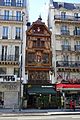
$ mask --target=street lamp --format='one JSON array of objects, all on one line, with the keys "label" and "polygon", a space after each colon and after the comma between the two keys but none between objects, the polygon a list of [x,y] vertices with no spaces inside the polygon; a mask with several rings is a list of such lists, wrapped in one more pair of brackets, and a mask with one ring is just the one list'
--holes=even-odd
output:
[{"label": "street lamp", "polygon": [[19,61],[20,74],[20,80],[19,84],[20,82],[19,89],[19,111],[21,111],[21,102],[22,104],[21,97],[21,89],[22,77],[22,53],[23,41],[23,21],[24,23],[23,18],[25,14],[26,13],[22,12],[22,33],[21,44],[21,48]]}]

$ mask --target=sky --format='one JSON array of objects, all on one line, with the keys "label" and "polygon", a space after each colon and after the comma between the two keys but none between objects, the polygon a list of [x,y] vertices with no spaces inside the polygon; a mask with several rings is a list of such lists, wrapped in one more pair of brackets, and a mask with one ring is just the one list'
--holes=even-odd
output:
[{"label": "sky", "polygon": [[[48,11],[48,8],[49,0],[28,0],[29,2],[29,20],[31,23],[36,21],[41,14],[42,20],[44,22],[46,22],[47,14],[45,14],[45,11]],[[54,0],[56,3],[56,1],[59,2],[63,2],[76,3],[80,3],[80,0]]]}]

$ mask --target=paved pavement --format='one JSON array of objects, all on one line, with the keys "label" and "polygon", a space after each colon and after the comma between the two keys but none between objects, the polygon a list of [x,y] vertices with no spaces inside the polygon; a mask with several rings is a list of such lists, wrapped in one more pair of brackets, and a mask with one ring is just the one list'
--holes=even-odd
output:
[{"label": "paved pavement", "polygon": [[43,115],[49,115],[47,116],[52,115],[80,115],[80,109],[76,109],[75,111],[68,109],[40,109],[42,110],[38,109],[26,109],[19,111],[19,109],[0,109],[0,116],[4,117],[3,116],[5,117],[6,116],[10,117],[8,116],[32,116],[30,115],[35,116],[36,116],[40,115],[38,116]]}]

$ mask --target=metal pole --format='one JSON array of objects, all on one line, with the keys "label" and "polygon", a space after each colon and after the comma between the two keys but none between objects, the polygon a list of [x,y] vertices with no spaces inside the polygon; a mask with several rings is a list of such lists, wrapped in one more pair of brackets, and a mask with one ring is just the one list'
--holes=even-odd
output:
[{"label": "metal pole", "polygon": [[21,111],[21,103],[22,105],[21,96],[21,89],[22,77],[22,52],[23,40],[23,18],[24,14],[22,12],[22,35],[21,42],[21,46],[20,59],[19,66],[20,64],[20,83],[19,88],[20,86],[19,91],[19,111]]}]

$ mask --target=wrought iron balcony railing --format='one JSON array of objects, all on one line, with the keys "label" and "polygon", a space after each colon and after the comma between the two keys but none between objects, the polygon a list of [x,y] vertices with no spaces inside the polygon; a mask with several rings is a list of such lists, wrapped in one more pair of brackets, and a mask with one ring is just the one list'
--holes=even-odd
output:
[{"label": "wrought iron balcony railing", "polygon": [[80,45],[75,45],[74,48],[75,51],[80,51]]},{"label": "wrought iron balcony railing", "polygon": [[0,15],[0,20],[7,21],[22,21],[22,17],[20,16],[13,16],[7,15],[9,16],[5,15],[7,16],[3,15]]},{"label": "wrought iron balcony railing", "polygon": [[16,55],[9,55],[3,56],[5,55],[0,55],[0,61],[19,61],[19,58],[17,57],[14,56]]},{"label": "wrought iron balcony railing", "polygon": [[7,2],[1,1],[0,4],[0,6],[12,6],[19,7],[23,7],[23,3],[21,2],[14,2],[16,1]]},{"label": "wrought iron balcony railing", "polygon": [[56,63],[56,67],[80,67],[80,61],[57,61]]},{"label": "wrought iron balcony railing", "polygon": [[73,34],[76,35],[80,36],[80,30],[75,30],[74,29]]},{"label": "wrought iron balcony railing", "polygon": [[70,35],[70,31],[68,30],[61,30],[61,35]]},{"label": "wrought iron balcony railing", "polygon": [[68,15],[63,16],[61,15],[56,15],[55,14],[54,19],[59,20],[63,20],[76,21],[80,21],[80,16],[77,17]]},{"label": "wrought iron balcony railing", "polygon": [[71,46],[69,45],[62,45],[62,50],[70,51],[71,50]]}]

